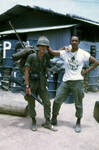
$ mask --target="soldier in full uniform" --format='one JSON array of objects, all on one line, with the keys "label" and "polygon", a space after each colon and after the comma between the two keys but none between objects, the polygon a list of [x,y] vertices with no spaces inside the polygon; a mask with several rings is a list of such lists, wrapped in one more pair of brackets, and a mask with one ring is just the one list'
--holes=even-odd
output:
[{"label": "soldier in full uniform", "polygon": [[32,119],[32,130],[35,131],[37,130],[36,119],[35,102],[35,101],[31,96],[31,92],[38,96],[39,95],[42,100],[44,106],[44,110],[45,122],[43,125],[44,127],[49,129],[55,131],[55,130],[51,124],[50,121],[51,105],[49,97],[49,94],[47,88],[46,89],[47,83],[47,69],[49,65],[51,56],[52,55],[48,53],[47,49],[49,46],[49,41],[46,37],[42,36],[38,39],[37,46],[38,50],[36,50],[36,53],[30,54],[27,58],[25,65],[25,76],[26,90],[26,94],[25,98],[28,102],[28,108],[29,114]]}]

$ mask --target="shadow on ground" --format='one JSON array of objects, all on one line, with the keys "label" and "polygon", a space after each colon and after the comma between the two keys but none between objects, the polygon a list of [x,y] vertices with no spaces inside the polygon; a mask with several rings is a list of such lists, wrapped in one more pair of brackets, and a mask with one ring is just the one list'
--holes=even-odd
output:
[{"label": "shadow on ground", "polygon": [[[14,123],[12,123],[8,126],[13,126],[19,128],[26,129],[30,129],[32,124],[32,122],[31,118],[26,117],[28,118],[22,117],[24,118],[19,118],[16,120],[12,122]],[[74,128],[75,127],[75,123],[73,122],[68,121],[58,120],[58,124],[57,127],[60,126],[65,126],[70,128]],[[42,122],[43,124],[45,120],[42,118],[37,118],[37,126],[40,128],[42,128]],[[88,128],[92,126],[89,125],[84,125],[86,124],[83,125],[82,123],[82,128]]]}]

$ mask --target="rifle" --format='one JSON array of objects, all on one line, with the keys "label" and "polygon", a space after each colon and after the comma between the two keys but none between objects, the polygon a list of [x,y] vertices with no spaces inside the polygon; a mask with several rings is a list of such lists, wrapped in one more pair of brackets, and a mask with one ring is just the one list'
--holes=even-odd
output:
[{"label": "rifle", "polygon": [[19,35],[14,27],[11,22],[10,20],[9,23],[9,24],[14,31],[17,37],[17,38],[21,44],[22,48],[22,51],[16,53],[12,55],[12,57],[14,61],[18,60],[27,55],[32,53],[36,52],[34,47],[32,47],[30,46],[26,48]]},{"label": "rifle", "polygon": [[22,48],[25,48],[25,46],[20,37],[16,31],[16,30],[12,24],[10,20],[9,23],[9,24],[13,30],[14,30],[16,35],[18,39],[21,44]]},{"label": "rifle", "polygon": [[[20,85],[23,92],[24,97],[26,95],[25,88],[26,87],[22,84],[20,84],[22,83],[15,78],[15,77],[11,77],[10,80],[10,82],[13,82],[19,85],[19,87]],[[43,105],[42,101],[33,93],[31,93],[31,96],[42,105]]]}]

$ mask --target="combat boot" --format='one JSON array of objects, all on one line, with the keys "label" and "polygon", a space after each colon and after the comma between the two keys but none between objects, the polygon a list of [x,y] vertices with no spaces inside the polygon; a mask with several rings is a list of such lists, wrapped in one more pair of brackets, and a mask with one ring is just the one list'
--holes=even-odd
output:
[{"label": "combat boot", "polygon": [[57,117],[55,117],[53,116],[51,120],[51,124],[53,125],[57,125]]},{"label": "combat boot", "polygon": [[57,125],[57,117],[59,113],[59,110],[61,105],[57,103],[54,101],[53,105],[53,109],[51,122],[52,125]]},{"label": "combat boot", "polygon": [[81,119],[79,117],[76,122],[75,131],[76,132],[78,133],[81,132],[81,124],[80,123]]},{"label": "combat boot", "polygon": [[33,118],[32,121],[32,131],[37,131],[37,127],[35,118]]},{"label": "combat boot", "polygon": [[57,129],[55,129],[51,123],[49,122],[51,121],[45,120],[47,121],[43,124],[42,125],[43,127],[48,129],[52,131],[57,131]]}]

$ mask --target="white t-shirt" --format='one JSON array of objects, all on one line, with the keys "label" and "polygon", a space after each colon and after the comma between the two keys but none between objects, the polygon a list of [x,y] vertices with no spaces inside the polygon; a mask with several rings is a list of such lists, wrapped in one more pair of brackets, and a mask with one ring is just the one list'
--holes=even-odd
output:
[{"label": "white t-shirt", "polygon": [[65,69],[65,73],[63,77],[63,80],[64,82],[70,80],[83,80],[84,78],[81,74],[82,69],[84,65],[84,62],[89,61],[90,55],[89,53],[79,48],[78,51],[74,52],[69,51],[69,52],[65,50],[61,50],[60,52],[60,56],[64,61]]}]

